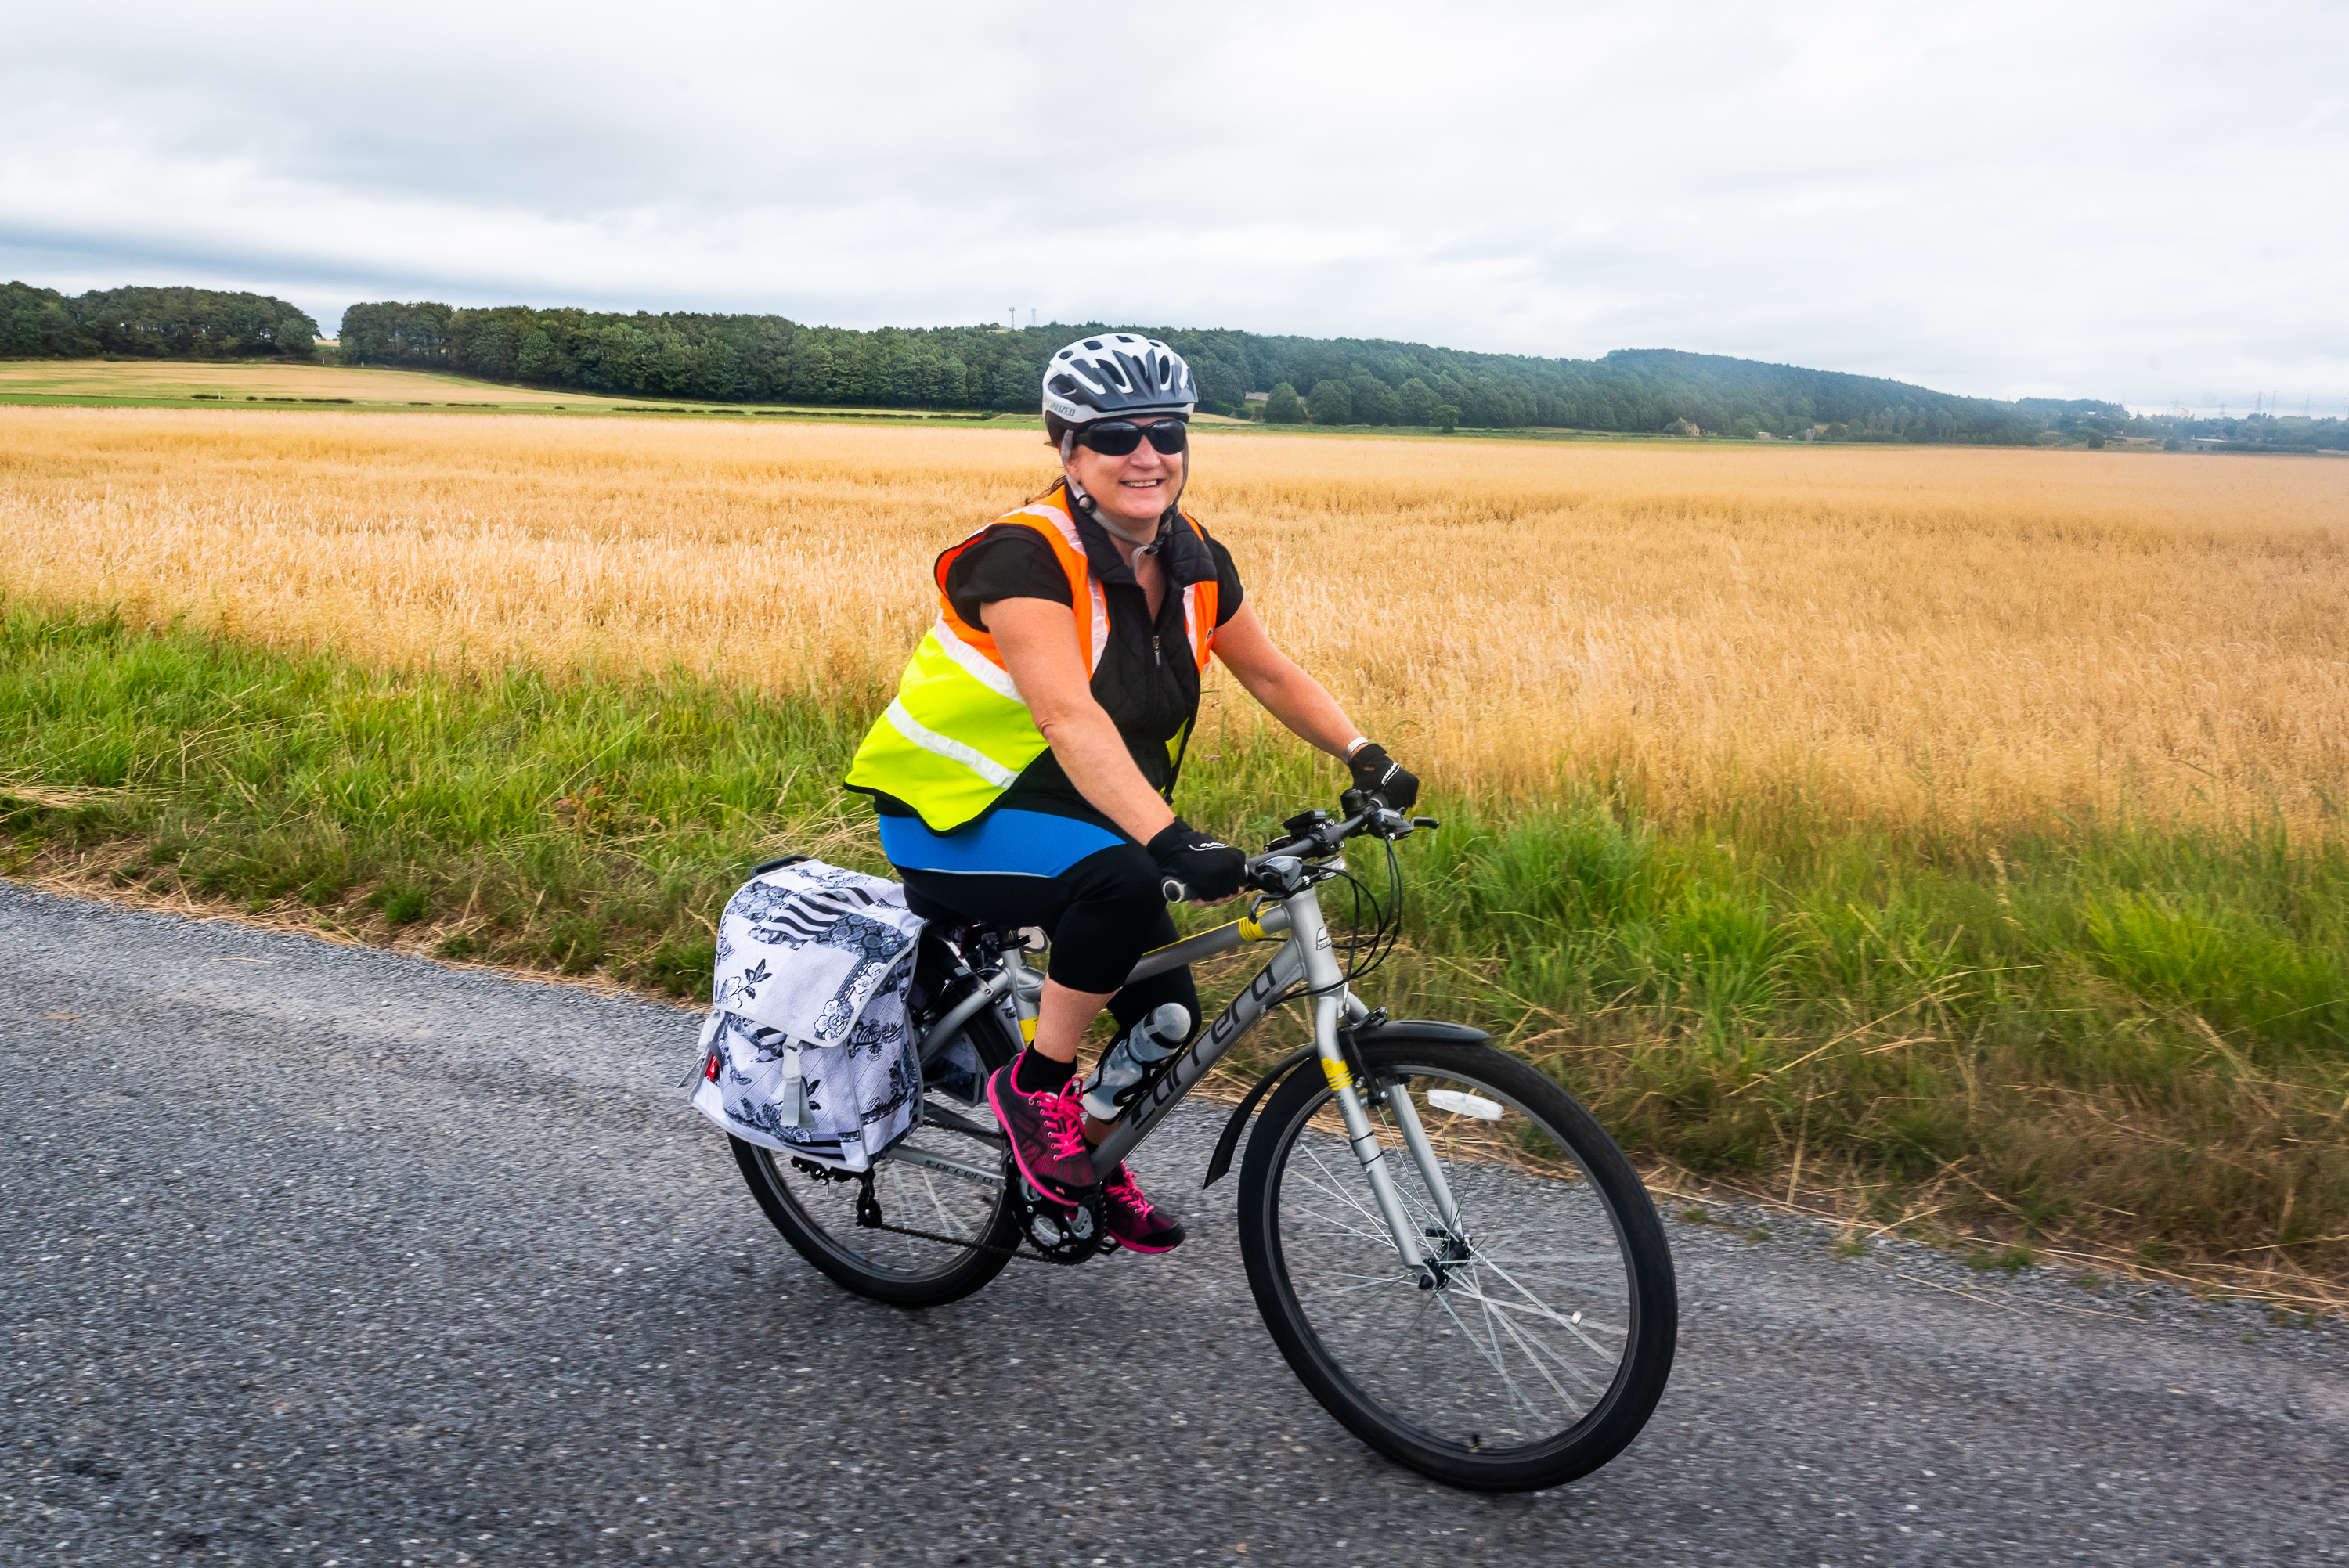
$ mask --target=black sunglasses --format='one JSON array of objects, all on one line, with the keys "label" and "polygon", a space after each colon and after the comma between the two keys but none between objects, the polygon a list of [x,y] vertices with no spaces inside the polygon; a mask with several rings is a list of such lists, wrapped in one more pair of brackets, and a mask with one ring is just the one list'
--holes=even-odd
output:
[{"label": "black sunglasses", "polygon": [[1121,457],[1133,453],[1145,435],[1155,451],[1164,456],[1181,455],[1187,448],[1187,425],[1178,418],[1163,418],[1145,425],[1129,420],[1108,420],[1082,427],[1074,434],[1077,443],[1105,456]]}]

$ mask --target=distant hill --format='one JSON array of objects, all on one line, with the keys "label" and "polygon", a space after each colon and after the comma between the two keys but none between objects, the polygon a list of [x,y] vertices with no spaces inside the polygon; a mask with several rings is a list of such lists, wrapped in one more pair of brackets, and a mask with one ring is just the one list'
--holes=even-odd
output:
[{"label": "distant hill", "polygon": [[[1459,424],[1481,428],[1546,427],[1626,432],[1663,430],[1683,423],[1718,433],[1793,435],[1826,424],[1849,439],[2030,443],[2043,425],[2011,404],[1961,397],[1894,381],[1666,350],[1623,350],[1593,361],[1475,353],[1387,340],[1328,339],[1163,327],[1127,327],[1170,342],[1194,366],[1208,412],[1241,413],[1248,393],[1294,389],[1318,423],[1428,426],[1447,405]],[[646,397],[1033,411],[1044,358],[1079,335],[1112,329],[1104,324],[1053,325],[1014,331],[988,326],[862,331],[803,325],[780,316],[680,313],[626,315],[515,306],[465,310],[429,302],[353,304],[339,327],[343,361],[462,371],[489,379]]]},{"label": "distant hill", "polygon": [[178,359],[234,359],[271,356],[311,357],[318,333],[316,322],[289,303],[266,295],[181,287],[128,287],[68,297],[53,290],[12,281],[0,288],[0,358],[84,358],[104,355]]}]

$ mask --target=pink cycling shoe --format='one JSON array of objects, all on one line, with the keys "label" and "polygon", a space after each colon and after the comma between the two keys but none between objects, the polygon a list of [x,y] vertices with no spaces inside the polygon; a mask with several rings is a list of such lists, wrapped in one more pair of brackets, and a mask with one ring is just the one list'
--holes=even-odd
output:
[{"label": "pink cycling shoe", "polygon": [[1186,1238],[1182,1224],[1154,1206],[1143,1192],[1122,1161],[1107,1181],[1104,1189],[1107,1225],[1120,1244],[1136,1253],[1155,1253],[1173,1250]]},{"label": "pink cycling shoe", "polygon": [[1017,1080],[1018,1057],[988,1078],[987,1091],[989,1104],[1008,1137],[1014,1160],[1030,1183],[1048,1197],[1061,1198],[1094,1185],[1098,1177],[1082,1135],[1083,1113],[1080,1101],[1081,1084],[1072,1078],[1058,1089],[1030,1093],[1019,1089]]}]

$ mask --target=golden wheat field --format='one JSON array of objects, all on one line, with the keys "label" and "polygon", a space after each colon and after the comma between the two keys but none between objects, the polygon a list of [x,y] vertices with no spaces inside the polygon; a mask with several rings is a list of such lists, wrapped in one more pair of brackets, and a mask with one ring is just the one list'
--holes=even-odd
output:
[{"label": "golden wheat field", "polygon": [[[1202,432],[1189,507],[1230,544],[1266,624],[1390,746],[1446,785],[1504,797],[1539,790],[1566,773],[1602,777],[1679,820],[1763,800],[1950,830],[2023,825],[2082,808],[2186,820],[2263,813],[2329,835],[2349,762],[2349,461],[2195,455],[1381,439]],[[931,615],[931,555],[1044,485],[1052,465],[1035,431],[698,427],[653,422],[0,407],[0,587],[13,603],[117,608],[135,622],[184,622],[273,645],[326,645],[378,664],[529,664],[621,673],[676,666],[781,690],[872,698]]]}]

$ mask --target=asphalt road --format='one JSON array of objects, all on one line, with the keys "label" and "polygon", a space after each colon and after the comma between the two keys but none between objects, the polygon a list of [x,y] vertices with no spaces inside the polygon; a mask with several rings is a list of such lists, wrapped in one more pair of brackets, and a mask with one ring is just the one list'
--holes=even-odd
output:
[{"label": "asphalt road", "polygon": [[1679,1369],[1649,1431],[1604,1472],[1548,1494],[1489,1500],[1443,1491],[1371,1455],[1291,1380],[1257,1319],[1233,1246],[1229,1183],[1197,1196],[1200,1121],[1145,1148],[1138,1172],[1193,1222],[1195,1241],[1166,1259],[1113,1258],[1070,1272],[1019,1264],[970,1301],[913,1315],[850,1298],[791,1254],[741,1189],[722,1141],[672,1088],[693,1050],[688,1013],[304,940],[0,887],[0,1563],[380,1564],[734,1562],[1018,1563],[2298,1563],[2349,1560],[2349,1338],[2161,1292],[2085,1294],[2056,1275],[1998,1284],[1906,1243],[1844,1262],[1813,1231],[1775,1223],[1771,1239],[1672,1222],[1685,1312]]}]

